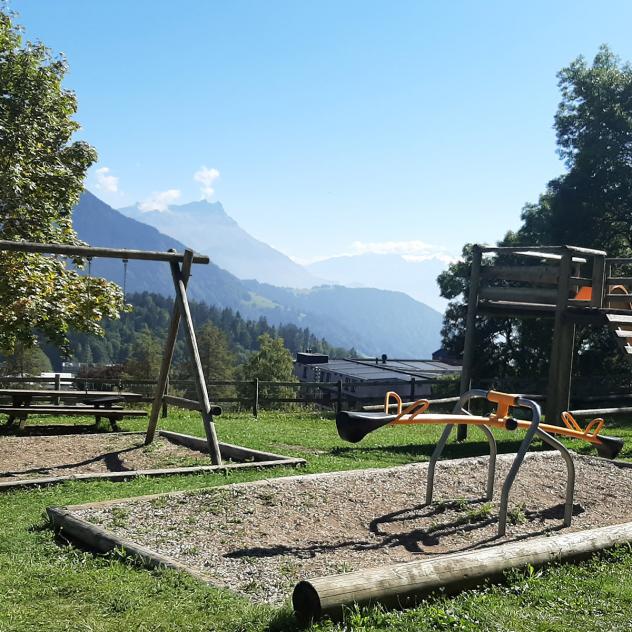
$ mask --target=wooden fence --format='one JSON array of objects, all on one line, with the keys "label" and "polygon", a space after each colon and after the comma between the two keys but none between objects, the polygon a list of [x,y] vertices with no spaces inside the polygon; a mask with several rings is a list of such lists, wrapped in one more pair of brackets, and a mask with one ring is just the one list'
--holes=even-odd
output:
[{"label": "wooden fence", "polygon": [[[418,382],[413,379],[407,386],[403,386],[402,381],[394,382],[366,383],[322,382],[266,381],[256,379],[251,381],[238,380],[230,381],[207,381],[210,398],[213,403],[233,405],[239,408],[251,409],[255,418],[261,408],[287,404],[310,405],[336,411],[346,408],[358,408],[362,406],[382,403],[386,392],[390,390],[398,390],[402,395],[411,400],[421,396]],[[154,398],[157,381],[144,379],[68,378],[55,373],[54,377],[0,377],[0,386],[18,388],[27,384],[43,388],[51,386],[55,389],[129,391],[139,392],[144,396],[140,401],[151,402]],[[179,393],[193,392],[196,384],[191,380],[169,380],[166,401],[163,401],[163,416],[168,415],[168,405],[178,405]],[[361,392],[371,388],[372,394],[364,396]],[[374,393],[377,386],[382,393],[378,396]],[[422,384],[436,384],[433,379]],[[227,390],[235,394],[225,395]]]}]

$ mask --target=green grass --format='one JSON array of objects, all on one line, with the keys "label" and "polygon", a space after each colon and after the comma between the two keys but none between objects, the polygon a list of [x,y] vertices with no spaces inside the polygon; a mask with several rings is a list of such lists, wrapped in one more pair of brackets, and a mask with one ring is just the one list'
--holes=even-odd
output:
[{"label": "green grass", "polygon": [[[281,469],[224,475],[204,475],[137,479],[126,483],[96,482],[70,482],[53,487],[0,494],[0,631],[29,630],[117,631],[121,630],[264,631],[297,629],[290,609],[255,606],[228,591],[208,588],[185,575],[172,571],[148,571],[123,560],[119,553],[103,556],[83,552],[65,542],[56,542],[43,514],[47,506],[73,504],[175,490],[192,489],[271,476],[293,475],[297,470]],[[552,566],[542,571],[527,570],[511,574],[504,585],[486,587],[451,598],[437,596],[410,610],[386,612],[378,608],[349,612],[341,625],[328,622],[312,627],[312,631],[425,630],[632,630],[632,550],[622,548],[579,566]],[[217,421],[219,437],[225,441],[307,458],[306,472],[389,466],[428,459],[441,428],[398,427],[380,429],[355,446],[338,440],[332,420],[310,413],[263,413],[258,421],[247,415],[226,414]],[[195,414],[175,413],[161,424],[164,428],[202,435],[201,421]],[[449,444],[445,456],[453,458],[486,453],[486,444],[479,432],[473,431],[466,445]],[[632,424],[609,424],[606,433],[625,437],[629,441],[622,456],[632,460]],[[498,432],[499,450],[506,452],[515,451],[520,435]],[[122,424],[124,430],[143,429],[144,420],[130,420]],[[590,448],[568,442],[575,450],[591,452]]]}]

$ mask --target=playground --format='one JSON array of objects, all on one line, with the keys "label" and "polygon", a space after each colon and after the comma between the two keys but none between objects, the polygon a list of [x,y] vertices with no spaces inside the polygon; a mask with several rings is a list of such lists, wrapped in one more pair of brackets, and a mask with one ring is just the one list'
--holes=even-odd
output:
[{"label": "playground", "polygon": [[[165,261],[170,264],[176,299],[147,424],[117,397],[92,392],[65,398],[59,389],[44,393],[44,406],[31,391],[8,391],[9,435],[15,417],[26,436],[3,436],[0,445],[8,457],[0,478],[0,488],[41,486],[58,483],[74,486],[129,481],[104,497],[50,492],[45,508],[59,542],[72,542],[96,553],[133,559],[158,573],[169,567],[215,589],[228,589],[246,602],[274,608],[292,601],[300,624],[329,615],[336,619],[355,604],[411,605],[437,591],[447,594],[504,577],[504,573],[553,561],[585,557],[632,540],[632,468],[623,460],[630,457],[627,428],[606,415],[606,409],[569,411],[574,317],[608,327],[616,315],[618,337],[627,344],[630,337],[620,303],[613,307],[610,285],[614,278],[602,252],[573,249],[526,255],[559,262],[558,272],[532,265],[523,270],[477,268],[492,292],[472,280],[460,400],[451,413],[436,412],[429,401],[406,402],[388,392],[382,410],[344,411],[299,425],[295,414],[265,425],[243,414],[237,423],[210,400],[185,291],[192,264],[208,262],[191,251],[162,253],[88,248],[84,255]],[[553,351],[550,387],[544,398],[466,388],[475,380],[476,309],[522,318],[526,312],[552,318]],[[37,436],[38,415],[110,417],[113,433]],[[169,396],[166,390],[174,345],[182,321],[198,399]],[[526,286],[494,286],[500,273],[514,282],[556,284],[559,288],[542,293]],[[184,424],[158,418],[166,402],[187,411]],[[73,248],[58,252],[56,245],[19,243],[14,248],[68,255]],[[593,276],[583,276],[580,267],[591,255]],[[168,474],[161,484],[147,486],[146,480]],[[306,465],[307,474],[296,476],[295,465]],[[547,418],[542,415],[540,400],[546,400]],[[456,429],[461,443],[448,442]],[[580,285],[592,291],[578,298]]]},{"label": "playground", "polygon": [[[513,491],[508,531],[504,537],[497,537],[498,494],[490,501],[481,498],[487,471],[487,457],[459,459],[442,463],[435,490],[438,501],[429,507],[422,502],[428,467],[427,463],[386,468],[301,476],[218,487],[207,491],[168,494],[68,509],[72,516],[111,533],[122,542],[130,542],[155,552],[157,560],[172,559],[212,585],[229,588],[256,602],[283,605],[300,579],[360,570],[458,552],[475,550],[531,538],[550,536],[560,532],[564,511],[565,469],[558,455],[540,451],[527,457]],[[632,521],[632,470],[586,456],[576,458],[578,491],[574,499],[572,532]],[[501,482],[508,472],[513,457],[503,454],[498,461],[497,482]]]}]

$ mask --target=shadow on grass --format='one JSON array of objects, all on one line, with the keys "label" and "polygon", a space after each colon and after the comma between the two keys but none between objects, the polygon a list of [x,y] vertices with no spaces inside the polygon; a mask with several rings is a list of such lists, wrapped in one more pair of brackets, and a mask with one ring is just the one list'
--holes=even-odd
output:
[{"label": "shadow on grass", "polygon": [[131,469],[123,464],[122,454],[136,450],[142,446],[130,446],[132,447],[97,455],[91,458],[82,461],[71,463],[64,463],[59,465],[38,467],[21,470],[5,471],[0,471],[0,477],[14,477],[18,479],[25,475],[38,473],[43,474],[52,474],[55,470],[81,467],[102,461],[108,472],[118,472],[131,471]]},{"label": "shadow on grass", "polygon": [[0,426],[0,436],[30,437],[31,436],[54,436],[78,434],[108,434],[116,431],[102,425],[88,424],[56,424],[38,425],[34,424],[28,425],[21,431],[17,425],[8,426],[7,424]]}]

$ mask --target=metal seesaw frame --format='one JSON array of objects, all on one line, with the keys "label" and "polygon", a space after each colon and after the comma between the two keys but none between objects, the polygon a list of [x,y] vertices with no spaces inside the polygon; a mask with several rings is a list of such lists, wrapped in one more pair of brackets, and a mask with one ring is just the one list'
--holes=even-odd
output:
[{"label": "metal seesaw frame", "polygon": [[[553,437],[552,433],[583,440],[593,444],[602,455],[613,459],[624,444],[621,439],[599,435],[604,420],[594,419],[583,431],[569,413],[563,418],[564,426],[556,426],[541,423],[541,408],[536,402],[524,396],[477,389],[472,389],[461,396],[452,414],[423,414],[429,406],[428,400],[419,400],[408,405],[404,409],[400,396],[394,392],[386,393],[384,412],[352,412],[342,411],[336,415],[336,424],[340,437],[353,443],[360,441],[367,434],[385,425],[445,425],[444,429],[429,461],[425,503],[432,504],[436,464],[441,456],[452,430],[456,426],[473,425],[481,428],[487,438],[490,448],[485,500],[490,500],[493,496],[497,454],[496,442],[491,428],[513,430],[522,429],[526,432],[503,484],[500,501],[498,535],[505,535],[510,491],[533,438],[537,435],[546,443],[560,452],[567,468],[567,478],[564,517],[564,526],[570,526],[572,517],[575,471],[572,458],[566,447]],[[465,409],[467,403],[476,398],[484,399],[496,405],[496,409],[488,416],[473,415]],[[510,414],[511,408],[528,408],[531,412],[531,421],[516,419]],[[391,397],[397,401],[397,414],[389,414]]]},{"label": "metal seesaw frame", "polygon": [[[572,516],[575,480],[575,467],[571,456],[567,448],[548,433],[539,427],[541,419],[541,408],[535,401],[516,395],[513,405],[530,409],[532,413],[532,419],[518,450],[503,484],[500,501],[498,535],[503,537],[506,533],[509,493],[533,439],[536,435],[549,445],[559,451],[565,462],[567,470],[567,479],[564,518],[563,524],[566,528],[571,525]],[[459,424],[455,422],[447,424],[432,454],[428,467],[425,503],[429,505],[433,500],[434,476],[437,463],[446,445],[453,428]],[[478,425],[487,436],[490,446],[490,455],[485,499],[490,501],[493,496],[497,450],[495,440],[488,425]],[[482,399],[489,400],[490,392],[479,389],[472,389],[461,396],[453,411],[455,415],[472,415],[465,408],[466,403],[474,399]],[[511,424],[507,424],[508,429],[512,429]]]}]

